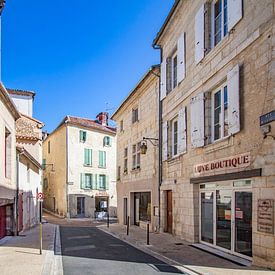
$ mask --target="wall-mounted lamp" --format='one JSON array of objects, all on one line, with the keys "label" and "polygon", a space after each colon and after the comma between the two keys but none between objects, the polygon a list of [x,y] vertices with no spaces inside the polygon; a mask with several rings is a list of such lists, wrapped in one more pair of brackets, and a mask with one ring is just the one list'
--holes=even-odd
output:
[{"label": "wall-mounted lamp", "polygon": [[141,154],[146,154],[148,148],[147,144],[147,140],[154,146],[158,146],[158,139],[154,138],[149,138],[143,137],[143,139],[141,143],[140,150],[141,150]]}]

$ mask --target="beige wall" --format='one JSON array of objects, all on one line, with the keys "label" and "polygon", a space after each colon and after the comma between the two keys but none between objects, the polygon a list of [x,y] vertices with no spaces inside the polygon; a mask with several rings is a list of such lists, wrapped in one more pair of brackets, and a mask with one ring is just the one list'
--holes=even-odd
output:
[{"label": "beige wall", "polygon": [[[173,233],[193,242],[198,241],[199,229],[199,186],[190,184],[190,177],[193,177],[193,165],[248,152],[251,154],[251,164],[249,169],[262,168],[262,177],[252,178],[253,198],[253,257],[254,263],[264,266],[275,268],[275,234],[265,234],[257,231],[257,199],[275,199],[275,159],[274,155],[275,151],[274,142],[271,137],[264,139],[259,124],[259,117],[268,112],[275,109],[274,92],[275,71],[274,60],[274,48],[275,44],[274,35],[275,31],[274,22],[274,1],[270,0],[260,1],[252,1],[244,0],[244,15],[240,22],[235,26],[235,30],[224,38],[221,42],[206,55],[200,64],[195,65],[195,23],[194,16],[204,1],[182,1],[160,41],[163,48],[163,56],[167,57],[175,46],[178,38],[182,32],[186,32],[186,78],[173,91],[169,93],[163,101],[163,121],[168,121],[175,117],[182,106],[187,106],[187,153],[181,155],[164,162],[162,191],[167,190],[173,190]],[[201,92],[210,91],[225,79],[227,74],[238,63],[241,68],[240,75],[241,131],[235,135],[201,148],[192,149],[190,134],[190,99]],[[165,192],[162,192],[162,215],[166,216]],[[275,123],[271,122],[272,134],[275,135]],[[165,219],[161,225],[165,228]]]},{"label": "beige wall", "polygon": [[[158,78],[152,74],[139,86],[138,90],[129,97],[124,105],[117,112],[114,117],[114,118],[118,125],[117,144],[117,166],[121,167],[121,174],[120,179],[117,184],[118,200],[118,218],[120,223],[124,223],[124,198],[127,198],[128,202],[127,210],[132,224],[134,221],[134,203],[133,192],[151,192],[151,213],[152,221],[151,226],[154,231],[158,226],[158,217],[153,214],[154,206],[158,207],[158,151],[156,146],[153,146],[148,140],[148,149],[146,155],[141,155],[140,169],[132,170],[132,145],[136,144],[141,141],[143,137],[158,138]],[[137,107],[139,110],[139,121],[133,124],[132,123],[132,110]],[[127,146],[128,150],[128,169],[127,173],[124,173],[124,150]],[[121,119],[123,122],[123,131],[120,131],[119,127]]]}]

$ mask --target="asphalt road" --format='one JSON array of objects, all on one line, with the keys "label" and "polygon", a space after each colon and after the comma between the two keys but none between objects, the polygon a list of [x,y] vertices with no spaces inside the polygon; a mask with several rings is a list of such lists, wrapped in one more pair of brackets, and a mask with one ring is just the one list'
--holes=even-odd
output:
[{"label": "asphalt road", "polygon": [[156,258],[141,251],[118,239],[94,227],[67,227],[61,226],[60,229],[61,236],[62,256],[64,275],[74,274],[83,275],[87,274],[102,275],[107,274],[126,275],[130,275],[134,274],[138,275],[157,274],[161,275],[170,274],[185,274],[176,268],[163,262]]}]

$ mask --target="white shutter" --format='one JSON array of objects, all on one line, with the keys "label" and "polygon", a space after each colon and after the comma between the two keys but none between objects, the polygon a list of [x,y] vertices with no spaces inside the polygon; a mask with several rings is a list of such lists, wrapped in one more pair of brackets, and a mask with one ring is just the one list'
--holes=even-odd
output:
[{"label": "white shutter", "polygon": [[228,10],[228,29],[229,31],[241,20],[242,16],[242,0],[229,0],[228,2],[227,0]]},{"label": "white shutter", "polygon": [[204,146],[205,142],[204,129],[204,93],[201,93],[195,97],[191,99],[190,105],[191,109],[191,139],[192,147],[195,148]]},{"label": "white shutter", "polygon": [[160,100],[163,100],[166,96],[166,58],[161,64],[161,81],[160,94],[161,92]]},{"label": "white shutter", "polygon": [[179,110],[178,117],[178,142],[179,154],[185,153],[186,151],[187,145],[186,124],[186,107],[183,107],[183,108]]},{"label": "white shutter", "polygon": [[185,65],[185,33],[184,33],[179,37],[177,45],[178,66],[177,71],[177,78],[179,84],[183,79],[184,81],[185,75]]},{"label": "white shutter", "polygon": [[164,122],[163,124],[162,135],[162,158],[164,161],[167,160],[168,156],[168,122]]},{"label": "white shutter", "polygon": [[234,134],[240,131],[240,116],[239,95],[239,67],[237,64],[232,70],[228,72],[227,76],[228,100],[228,116],[229,130],[229,134]]},{"label": "white shutter", "polygon": [[202,5],[200,9],[198,11],[195,17],[195,60],[197,65],[204,57],[205,46],[204,43],[204,27],[205,29],[204,22],[204,5]]}]

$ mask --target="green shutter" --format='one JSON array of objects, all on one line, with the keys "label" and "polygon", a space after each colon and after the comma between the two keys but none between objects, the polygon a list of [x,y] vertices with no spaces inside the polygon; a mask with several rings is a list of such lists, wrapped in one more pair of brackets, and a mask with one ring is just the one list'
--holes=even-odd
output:
[{"label": "green shutter", "polygon": [[89,152],[89,164],[92,165],[92,149],[90,149]]},{"label": "green shutter", "polygon": [[111,137],[107,137],[109,138],[109,146],[112,146],[112,138]]},{"label": "green shutter", "polygon": [[84,165],[92,165],[92,149],[84,149]]},{"label": "green shutter", "polygon": [[107,144],[106,137],[104,137],[103,140],[103,146],[105,147]]},{"label": "green shutter", "polygon": [[84,131],[80,130],[80,142],[85,142],[86,141],[86,137],[87,133]]},{"label": "green shutter", "polygon": [[106,190],[109,190],[109,177],[107,174],[105,177],[105,184]]},{"label": "green shutter", "polygon": [[103,163],[102,167],[106,167],[106,153],[107,152],[103,151]]},{"label": "green shutter", "polygon": [[104,167],[102,168],[106,167],[106,152],[104,151],[99,151],[99,167]]},{"label": "green shutter", "polygon": [[43,159],[42,162],[42,170],[45,170],[46,168],[46,159]]},{"label": "green shutter", "polygon": [[95,190],[98,190],[98,176],[96,173],[94,176],[95,181],[94,179],[93,189]]},{"label": "green shutter", "polygon": [[81,173],[80,178],[80,188],[83,189],[85,188],[85,174]]}]

